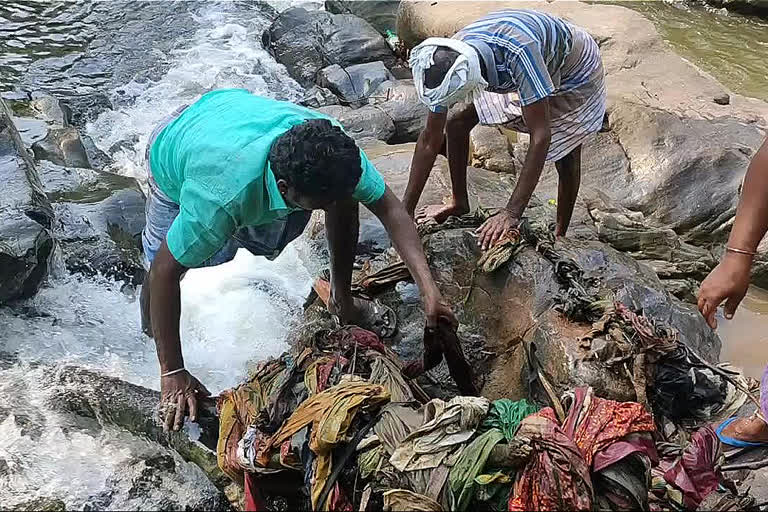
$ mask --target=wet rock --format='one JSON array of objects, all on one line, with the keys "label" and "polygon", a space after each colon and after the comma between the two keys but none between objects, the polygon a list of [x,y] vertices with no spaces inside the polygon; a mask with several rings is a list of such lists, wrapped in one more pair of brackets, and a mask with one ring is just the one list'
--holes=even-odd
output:
[{"label": "wet rock", "polygon": [[738,202],[738,191],[753,151],[751,147],[757,147],[764,137],[761,130],[730,117],[711,120],[681,118],[675,113],[639,107],[626,102],[614,107],[610,115],[613,135],[617,136],[631,164],[631,174],[623,190],[610,190],[609,194],[630,209],[642,211],[653,222],[671,227],[679,234],[685,234],[690,241],[708,242],[725,240]]},{"label": "wet rock", "polygon": [[277,61],[285,65],[291,76],[305,87],[314,82],[320,69],[334,64],[344,67],[368,62],[383,61],[386,66],[392,65],[395,59],[384,38],[365,20],[349,14],[333,14],[323,11],[309,11],[303,8],[298,7],[284,10],[262,36],[264,47],[272,53]]},{"label": "wet rock", "polygon": [[765,17],[768,17],[768,0],[707,0],[707,4],[723,8],[727,8],[725,15],[730,10],[737,12]]},{"label": "wet rock", "polygon": [[22,436],[26,436],[33,440],[39,440],[45,428],[46,419],[40,412],[28,412],[15,411],[12,413],[15,426],[19,429]]},{"label": "wet rock", "polygon": [[[526,352],[533,342],[546,374],[551,376],[560,391],[582,384],[590,384],[602,396],[625,400],[635,398],[631,382],[597,363],[584,360],[577,340],[587,332],[591,326],[569,321],[554,309],[554,299],[560,288],[550,263],[532,248],[524,249],[511,262],[491,275],[473,271],[479,252],[469,230],[449,230],[431,235],[426,241],[427,253],[441,289],[458,310],[464,338],[484,340],[482,345],[466,348],[474,368],[486,367],[483,394],[492,398],[508,397],[519,398],[528,395]],[[678,330],[684,343],[711,360],[719,356],[720,342],[693,308],[685,306],[668,294],[653,272],[632,259],[599,242],[567,241],[555,244],[556,250],[572,258],[584,269],[586,277],[597,278],[600,284],[600,295],[610,300],[615,298],[653,318],[664,320]],[[401,341],[413,351],[418,350],[424,317],[415,316],[415,325],[406,322],[405,329],[414,333]]]},{"label": "wet rock", "polygon": [[43,120],[31,117],[14,117],[13,121],[19,133],[25,148],[29,148],[36,142],[43,140],[48,134],[49,128],[49,124]]},{"label": "wet rock", "polygon": [[13,299],[28,297],[34,294],[48,274],[49,261],[54,245],[50,230],[53,214],[50,204],[42,189],[34,163],[26,151],[19,134],[13,123],[10,109],[0,99],[0,177],[3,183],[3,192],[0,201],[0,303]]},{"label": "wet rock", "polygon": [[31,98],[28,92],[17,90],[10,91],[4,91],[0,93],[0,99],[12,102],[15,101],[21,101],[25,102],[31,100]]},{"label": "wet rock", "polygon": [[349,0],[327,0],[324,7],[330,12],[337,14],[352,14],[361,18],[368,22],[382,34],[386,34],[388,29],[396,33],[397,19],[397,11],[400,2],[388,0],[384,1],[374,0],[369,1]]},{"label": "wet rock", "polygon": [[363,139],[371,138],[384,141],[389,141],[395,135],[395,128],[394,123],[390,117],[382,110],[374,106],[366,106],[356,109],[339,105],[333,105],[331,106],[323,107],[318,110],[338,120],[350,136],[359,141]]},{"label": "wet rock", "polygon": [[115,279],[137,284],[143,279],[144,270],[141,258],[141,235],[145,220],[144,204],[146,198],[135,183],[133,187],[116,190],[103,200],[96,202],[61,202],[54,205],[56,220],[54,232],[61,246],[66,266],[70,271],[91,275],[99,273]]},{"label": "wet rock", "polygon": [[359,105],[365,104],[368,98],[380,84],[394,79],[382,61],[376,61],[344,67],[335,64],[324,68],[319,72],[317,80],[318,84],[329,89],[345,103]]},{"label": "wet rock", "polygon": [[509,150],[509,141],[506,135],[497,127],[477,125],[470,133],[470,152],[472,166],[486,169],[491,171],[515,174],[517,166],[516,160]]},{"label": "wet rock", "polygon": [[98,115],[107,110],[113,109],[113,105],[107,94],[99,92],[94,93],[67,97],[63,104],[71,111],[70,120],[71,124],[76,127],[83,128],[87,122],[95,120]]},{"label": "wet rock", "polygon": [[91,137],[86,135],[81,135],[81,141],[85,150],[86,156],[91,168],[101,170],[108,168],[113,162],[109,155],[97,147],[95,143]]},{"label": "wet rock", "polygon": [[[74,366],[66,366],[55,373],[51,395],[50,406],[58,411],[77,414],[84,409],[88,415],[94,414],[101,426],[112,425],[174,450],[185,460],[196,464],[220,490],[229,486],[229,480],[218,468],[215,451],[218,433],[218,421],[213,411],[214,404],[204,405],[200,419],[201,435],[198,440],[191,439],[184,431],[165,433],[157,417],[156,408],[159,402],[159,393],[145,388]],[[167,459],[156,459],[154,455],[149,466],[157,468],[163,461],[168,465]],[[88,404],[86,409],[82,404]]]},{"label": "wet rock", "polygon": [[682,301],[694,304],[697,302],[697,296],[699,288],[697,281],[690,279],[662,279],[661,282],[665,289],[669,291],[673,295]]},{"label": "wet rock", "polygon": [[67,510],[64,502],[60,500],[51,498],[38,498],[33,500],[21,503],[14,506],[14,510],[22,512],[63,512]]},{"label": "wet rock", "polygon": [[35,112],[35,117],[43,120],[51,124],[63,127],[69,126],[72,113],[69,108],[54,97],[43,93],[32,93],[32,99],[29,103],[29,109]]},{"label": "wet rock", "polygon": [[300,104],[310,108],[318,108],[326,106],[339,104],[339,100],[333,92],[323,87],[313,86],[305,90],[304,96]]},{"label": "wet rock", "polygon": [[139,456],[125,463],[121,471],[110,476],[105,483],[107,490],[88,500],[87,509],[94,510],[114,509],[125,510],[177,510],[232,511],[231,507],[222,493],[190,466],[184,468],[185,464],[170,452],[160,449],[160,451]]},{"label": "wet rock", "polygon": [[419,101],[412,79],[383,82],[378,88],[368,99],[369,103],[384,111],[393,121],[395,128],[395,134],[389,142],[395,144],[415,142],[425,126],[428,113],[428,108]]},{"label": "wet rock", "polygon": [[721,105],[729,105],[730,103],[730,95],[726,93],[723,93],[718,95],[713,98],[714,103]]},{"label": "wet rock", "polygon": [[91,168],[86,151],[77,129],[73,127],[51,129],[43,139],[32,144],[32,150],[36,160],[46,160],[59,165],[72,167]]},{"label": "wet rock", "polygon": [[60,166],[43,160],[37,164],[38,171],[43,189],[52,202],[92,203],[104,200],[118,190],[138,187],[136,179],[111,173],[92,169]]}]

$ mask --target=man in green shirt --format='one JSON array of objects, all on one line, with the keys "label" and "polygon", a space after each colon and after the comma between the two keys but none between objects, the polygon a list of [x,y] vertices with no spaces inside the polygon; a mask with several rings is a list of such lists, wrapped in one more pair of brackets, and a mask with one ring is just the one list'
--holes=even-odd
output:
[{"label": "man in green shirt", "polygon": [[198,397],[209,394],[203,385],[184,368],[179,330],[180,308],[180,280],[188,268],[216,265],[231,259],[240,246],[256,254],[273,258],[303,231],[312,210],[324,209],[331,264],[331,298],[329,309],[346,323],[364,324],[370,319],[371,303],[351,296],[351,276],[358,234],[358,203],[362,202],[383,224],[421,291],[428,325],[435,326],[441,318],[456,326],[456,319],[442,297],[432,277],[419,238],[408,213],[355,142],[343,132],[338,123],[319,113],[293,104],[260,97],[240,89],[213,91],[175,114],[152,134],[148,150],[150,193],[147,202],[147,223],[142,236],[148,273],[142,291],[142,325],[146,333],[155,338],[160,365],[162,402],[166,407],[166,426],[179,430],[186,414],[196,420]]}]

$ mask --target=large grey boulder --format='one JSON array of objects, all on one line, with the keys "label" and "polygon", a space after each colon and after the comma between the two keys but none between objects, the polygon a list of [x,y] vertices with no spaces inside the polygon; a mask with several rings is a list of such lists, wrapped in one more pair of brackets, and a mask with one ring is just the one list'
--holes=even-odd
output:
[{"label": "large grey boulder", "polygon": [[378,88],[368,99],[369,104],[374,105],[388,114],[395,126],[395,134],[389,142],[396,144],[411,142],[415,142],[426,125],[428,109],[418,98],[412,79],[404,79],[382,83]]},{"label": "large grey boulder", "polygon": [[62,127],[50,129],[44,138],[33,143],[32,150],[36,160],[44,160],[49,161],[58,165],[74,167],[89,168],[91,167],[86,149],[80,137],[78,130],[73,127]]},{"label": "large grey boulder", "polygon": [[323,68],[319,73],[317,81],[320,86],[330,90],[346,104],[354,104],[361,105],[367,103],[367,99],[382,83],[395,80],[382,61],[352,65],[344,68],[336,64]]},{"label": "large grey boulder", "polygon": [[519,166],[518,163],[510,150],[510,141],[500,127],[477,125],[470,133],[470,154],[472,166],[486,169],[491,171],[509,173],[514,174]]},{"label": "large grey boulder", "polygon": [[47,275],[54,243],[50,229],[53,217],[51,206],[43,191],[33,162],[26,150],[18,132],[13,123],[11,111],[4,102],[0,99],[0,179],[3,184],[3,192],[0,198],[0,303],[13,299],[28,297],[34,294]]},{"label": "large grey boulder", "polygon": [[327,0],[324,5],[328,11],[337,14],[352,14],[364,19],[368,22],[382,34],[386,34],[387,30],[395,32],[397,23],[397,12],[399,4],[399,0],[368,0],[364,1],[356,0]]},{"label": "large grey boulder", "polygon": [[383,141],[390,141],[395,134],[395,125],[391,118],[382,110],[374,106],[366,106],[356,109],[339,105],[333,105],[320,108],[318,110],[338,120],[350,136],[358,141],[371,138]]},{"label": "large grey boulder", "polygon": [[395,63],[394,55],[384,39],[367,21],[350,14],[333,14],[323,11],[310,11],[299,6],[282,12],[262,36],[263,45],[274,55],[275,59],[286,67],[291,76],[306,87],[316,80],[318,72],[323,68],[334,64],[344,67],[368,62],[383,61],[387,68]]},{"label": "large grey boulder", "polygon": [[145,197],[135,181],[131,179],[129,186],[108,191],[94,191],[86,189],[94,198],[106,193],[106,198],[95,201],[90,200],[58,202],[53,205],[56,217],[54,232],[60,243],[65,264],[68,270],[89,275],[100,274],[135,285],[142,281],[144,274],[141,252],[141,235],[145,222]]}]

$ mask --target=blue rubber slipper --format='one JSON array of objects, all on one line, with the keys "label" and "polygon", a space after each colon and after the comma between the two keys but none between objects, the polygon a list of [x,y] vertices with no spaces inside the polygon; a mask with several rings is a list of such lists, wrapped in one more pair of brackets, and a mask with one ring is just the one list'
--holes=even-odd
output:
[{"label": "blue rubber slipper", "polygon": [[726,420],[719,425],[716,430],[716,434],[720,441],[725,444],[736,447],[768,447],[768,442],[753,442],[743,441],[723,435],[722,432],[728,425],[739,418],[735,416]]}]

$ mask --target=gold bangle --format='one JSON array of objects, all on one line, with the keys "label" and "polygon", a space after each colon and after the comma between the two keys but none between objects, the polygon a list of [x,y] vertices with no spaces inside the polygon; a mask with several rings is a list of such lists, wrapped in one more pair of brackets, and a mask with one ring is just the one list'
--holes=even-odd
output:
[{"label": "gold bangle", "polygon": [[741,254],[747,255],[754,256],[758,254],[757,252],[751,251],[735,248],[728,246],[726,246],[726,251]]}]

